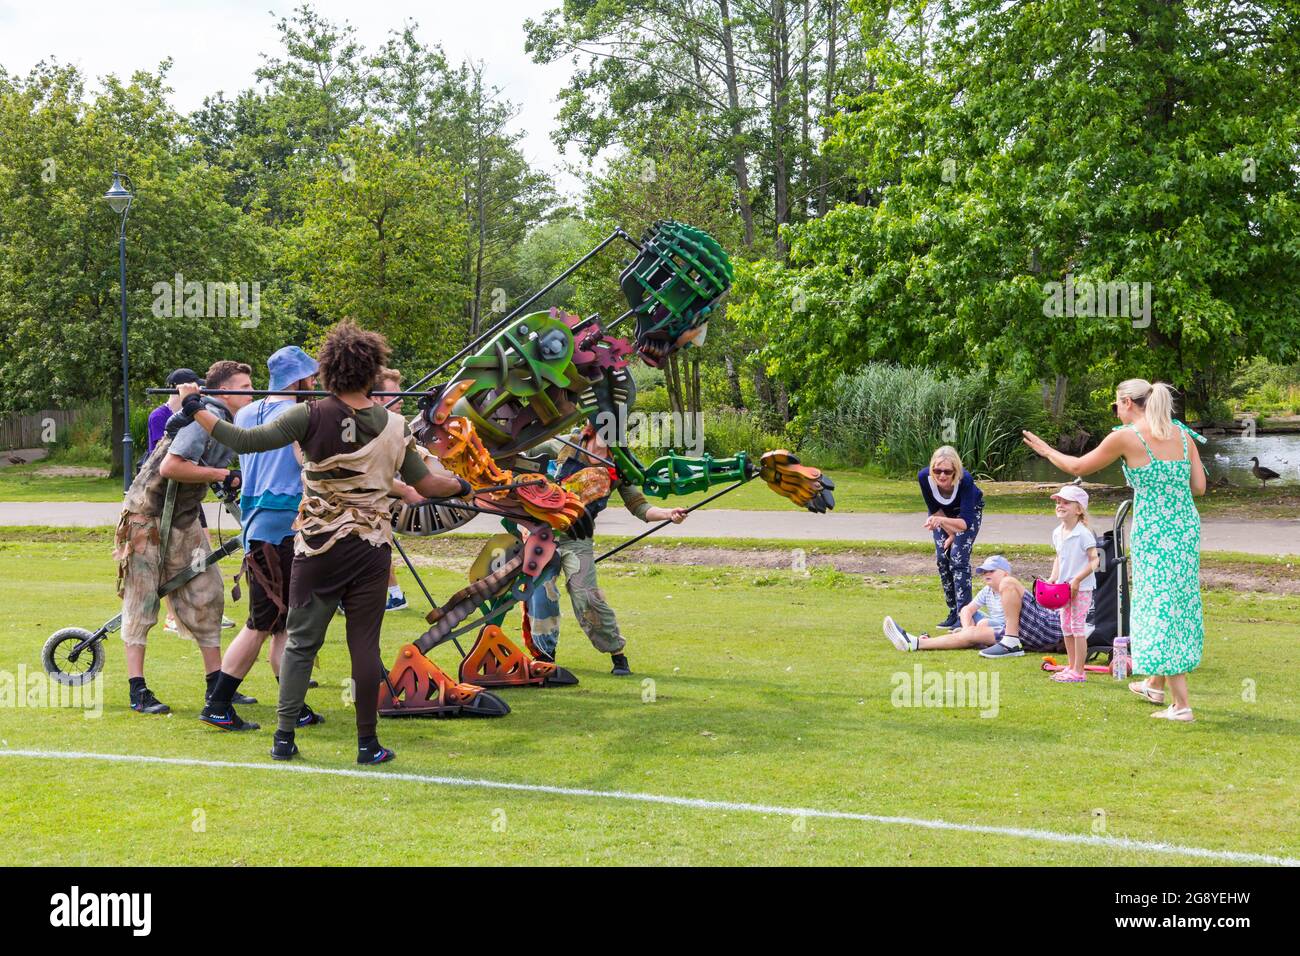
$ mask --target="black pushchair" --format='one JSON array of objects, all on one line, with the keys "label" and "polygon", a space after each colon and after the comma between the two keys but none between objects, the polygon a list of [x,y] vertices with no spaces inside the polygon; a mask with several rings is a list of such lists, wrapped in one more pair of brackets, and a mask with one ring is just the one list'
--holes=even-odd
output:
[{"label": "black pushchair", "polygon": [[1116,637],[1129,636],[1130,617],[1129,586],[1130,567],[1128,545],[1128,522],[1132,507],[1132,498],[1126,498],[1119,505],[1116,512],[1113,530],[1098,537],[1100,564],[1096,574],[1096,586],[1093,605],[1089,613],[1088,661],[1099,659],[1104,655],[1108,664],[1111,658]]}]

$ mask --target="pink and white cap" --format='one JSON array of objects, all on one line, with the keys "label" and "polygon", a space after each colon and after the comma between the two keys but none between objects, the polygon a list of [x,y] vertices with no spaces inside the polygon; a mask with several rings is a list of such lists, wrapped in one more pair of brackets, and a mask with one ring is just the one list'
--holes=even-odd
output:
[{"label": "pink and white cap", "polygon": [[1079,485],[1070,484],[1063,487],[1050,497],[1054,500],[1062,500],[1074,502],[1078,504],[1086,511],[1089,501],[1089,494]]}]

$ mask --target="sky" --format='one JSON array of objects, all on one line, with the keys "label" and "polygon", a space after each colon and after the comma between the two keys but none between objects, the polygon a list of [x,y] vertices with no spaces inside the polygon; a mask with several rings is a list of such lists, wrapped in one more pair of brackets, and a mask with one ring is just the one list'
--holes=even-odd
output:
[{"label": "sky", "polygon": [[[222,91],[229,97],[252,85],[264,55],[279,52],[275,23],[301,0],[188,0],[91,3],[80,0],[0,0],[0,63],[12,74],[23,76],[42,58],[78,65],[90,80],[112,73],[124,79],[137,69],[153,69],[167,56],[175,61],[168,75],[174,106],[184,113],[200,107],[204,97]],[[417,22],[422,42],[441,45],[452,63],[468,58],[484,62],[487,79],[519,107],[514,129],[526,133],[520,145],[532,165],[553,173],[562,192],[575,194],[578,181],[564,170],[565,164],[580,161],[575,150],[563,155],[548,138],[555,125],[556,95],[571,73],[569,62],[538,65],[524,52],[524,19],[537,19],[559,0],[477,0],[429,3],[380,1],[315,0],[312,4],[319,15],[336,23],[351,22],[362,45],[372,50],[409,19]]]}]

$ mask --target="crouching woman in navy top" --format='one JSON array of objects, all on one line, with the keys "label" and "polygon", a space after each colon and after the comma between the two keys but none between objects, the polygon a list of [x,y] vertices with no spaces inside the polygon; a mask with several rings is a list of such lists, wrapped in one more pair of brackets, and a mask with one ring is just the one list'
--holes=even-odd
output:
[{"label": "crouching woman in navy top", "polygon": [[972,587],[971,552],[980,529],[983,513],[983,495],[970,473],[964,469],[959,455],[955,448],[945,445],[934,451],[929,466],[918,472],[918,480],[928,516],[923,526],[932,533],[935,546],[937,566],[949,614],[939,627],[951,628],[959,624],[959,610],[971,601]]}]

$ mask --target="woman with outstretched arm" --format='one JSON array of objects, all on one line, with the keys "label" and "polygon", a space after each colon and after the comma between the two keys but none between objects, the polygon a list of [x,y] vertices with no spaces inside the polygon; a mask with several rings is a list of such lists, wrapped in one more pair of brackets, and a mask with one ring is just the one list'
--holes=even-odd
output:
[{"label": "woman with outstretched arm", "polygon": [[1028,430],[1023,439],[1032,450],[1063,471],[1078,476],[1090,475],[1119,459],[1134,496],[1134,521],[1130,543],[1132,569],[1131,632],[1134,673],[1147,677],[1130,684],[1129,689],[1151,703],[1166,703],[1166,688],[1173,701],[1150,716],[1180,722],[1195,720],[1188,696],[1188,674],[1198,666],[1202,656],[1204,629],[1199,570],[1201,523],[1193,498],[1206,492],[1206,475],[1196,443],[1206,440],[1172,417],[1172,391],[1166,383],[1132,379],[1119,383],[1111,409],[1121,422],[1093,451],[1079,457],[1062,454]]}]

